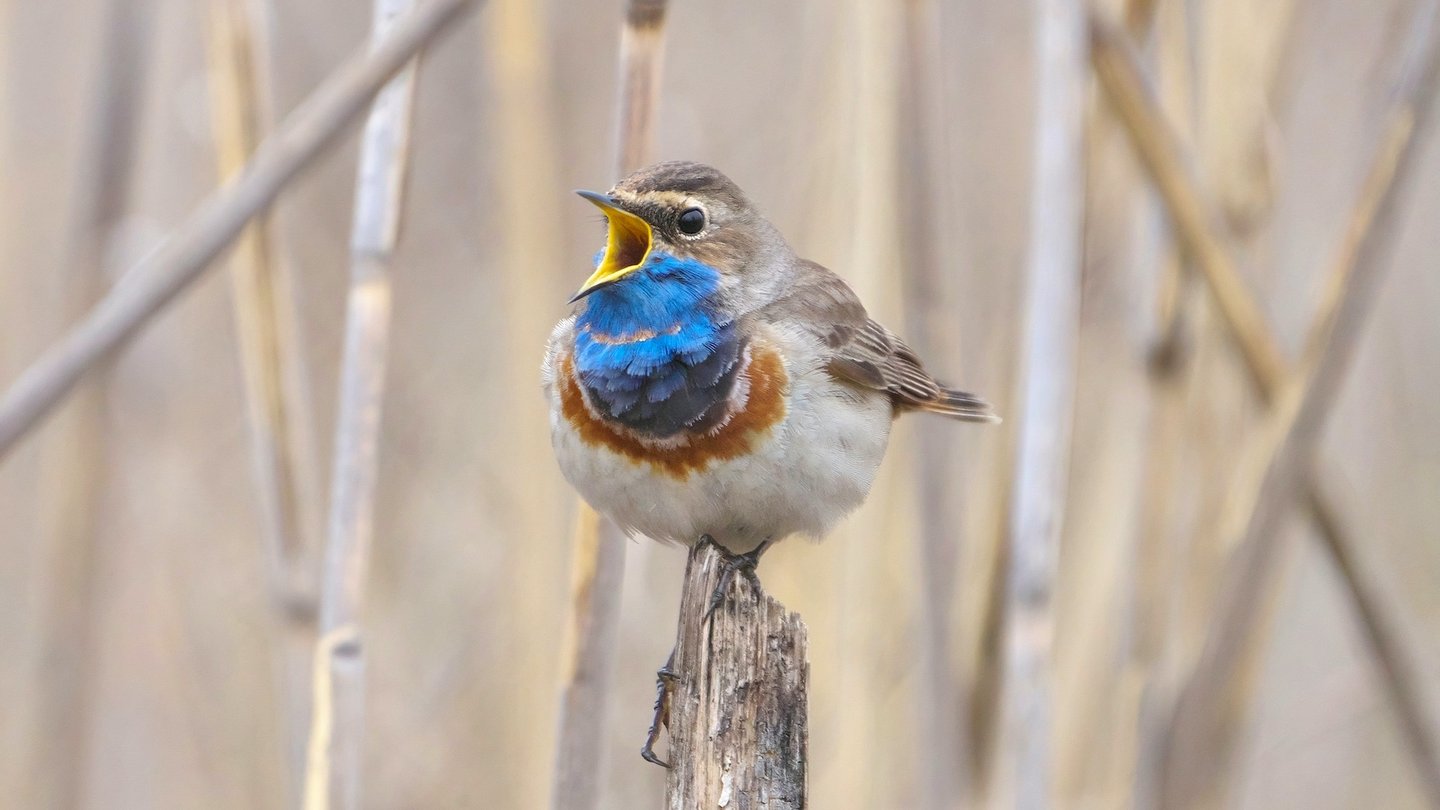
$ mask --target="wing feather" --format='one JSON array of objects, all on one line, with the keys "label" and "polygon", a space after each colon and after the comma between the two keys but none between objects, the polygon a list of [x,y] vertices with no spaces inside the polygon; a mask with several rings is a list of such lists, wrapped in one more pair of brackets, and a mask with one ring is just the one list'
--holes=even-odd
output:
[{"label": "wing feather", "polygon": [[770,322],[800,325],[819,339],[831,355],[826,365],[827,372],[840,382],[860,388],[887,392],[896,413],[912,410],[928,411],[967,421],[991,422],[999,420],[989,405],[979,397],[940,384],[925,369],[917,354],[891,331],[869,317],[860,301],[845,281],[821,265],[802,261],[796,269],[798,274],[788,294],[758,313]]}]

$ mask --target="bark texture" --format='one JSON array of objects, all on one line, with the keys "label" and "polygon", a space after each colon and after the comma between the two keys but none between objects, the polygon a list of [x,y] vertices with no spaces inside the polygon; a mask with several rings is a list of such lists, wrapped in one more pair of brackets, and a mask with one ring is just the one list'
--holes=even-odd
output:
[{"label": "bark texture", "polygon": [[667,805],[668,809],[723,808],[730,810],[795,810],[806,807],[808,650],[807,631],[799,616],[766,595],[742,574],[736,576],[724,602],[707,622],[705,614],[728,557],[713,543],[701,542],[690,553],[682,599],[671,697]]}]

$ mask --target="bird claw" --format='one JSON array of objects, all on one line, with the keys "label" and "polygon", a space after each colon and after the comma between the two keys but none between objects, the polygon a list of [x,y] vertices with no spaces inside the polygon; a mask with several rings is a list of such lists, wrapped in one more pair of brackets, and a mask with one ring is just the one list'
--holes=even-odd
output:
[{"label": "bird claw", "polygon": [[641,753],[642,759],[652,764],[657,765],[668,770],[672,767],[668,762],[662,759],[655,754],[651,746],[651,743],[647,741],[646,745],[642,748]]},{"label": "bird claw", "polygon": [[[769,546],[771,541],[767,540],[761,543],[752,551],[737,555],[727,554],[720,572],[720,576],[713,591],[704,617],[706,621],[711,621],[713,615],[724,602],[737,573],[743,573],[747,580],[757,591],[760,586],[757,569],[760,557]],[[715,542],[708,536],[702,536],[702,542]]]},{"label": "bird claw", "polygon": [[656,673],[656,697],[651,725],[648,730],[645,742],[641,750],[641,756],[646,761],[663,767],[667,769],[671,767],[669,763],[659,758],[654,751],[654,746],[658,741],[661,727],[669,728],[670,690],[678,675],[673,671],[675,652],[673,648],[667,660]]}]

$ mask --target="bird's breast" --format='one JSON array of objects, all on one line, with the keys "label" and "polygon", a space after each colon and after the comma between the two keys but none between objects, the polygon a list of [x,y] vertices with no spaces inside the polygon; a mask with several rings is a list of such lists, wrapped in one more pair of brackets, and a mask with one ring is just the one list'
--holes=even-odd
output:
[{"label": "bird's breast", "polygon": [[[695,402],[685,406],[691,410],[700,408],[700,417],[674,433],[660,437],[629,426],[609,411],[613,403],[597,395],[569,353],[558,358],[555,377],[561,414],[584,445],[606,451],[636,465],[649,465],[655,472],[681,480],[716,463],[742,457],[766,440],[786,416],[788,380],[783,360],[775,348],[761,341],[736,344],[735,355],[724,372],[730,381],[724,385],[724,396],[711,403]],[[682,385],[662,400],[680,395],[682,404],[692,397]],[[704,381],[717,372],[702,370],[699,378]],[[714,385],[696,390],[713,392]],[[727,365],[717,359],[716,368]]]},{"label": "bird's breast", "polygon": [[732,323],[717,325],[701,320],[638,331],[626,342],[626,338],[582,328],[576,339],[576,376],[585,395],[601,417],[650,438],[665,438],[712,428],[723,416],[739,376],[744,343]]}]

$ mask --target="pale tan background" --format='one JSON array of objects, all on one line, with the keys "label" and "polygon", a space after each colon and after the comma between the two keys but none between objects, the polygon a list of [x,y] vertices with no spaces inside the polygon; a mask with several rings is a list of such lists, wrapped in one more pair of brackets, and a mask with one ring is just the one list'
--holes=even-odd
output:
[{"label": "pale tan background", "polygon": [[[465,22],[422,63],[411,175],[395,283],[394,342],[385,413],[377,535],[366,617],[370,642],[366,805],[374,808],[543,807],[550,788],[574,501],[550,457],[537,369],[544,339],[603,236],[575,189],[610,185],[619,2],[514,4],[539,23],[539,39],[517,43],[489,8]],[[0,807],[278,808],[288,801],[278,619],[267,592],[228,279],[215,271],[128,349],[104,377],[104,429],[91,457],[99,481],[93,582],[56,579],[41,434],[0,464]],[[713,162],[746,189],[801,252],[849,278],[879,317],[913,336],[937,371],[1011,411],[1028,212],[1033,96],[1029,4],[1002,0],[940,2],[942,151],[926,158],[944,197],[932,210],[946,280],[922,302],[906,279],[901,72],[903,5],[861,0],[672,2],[657,155]],[[810,622],[812,673],[811,781],[815,808],[912,808],[955,787],[966,728],[959,705],[934,706],[933,670],[964,696],[989,660],[977,632],[993,569],[1008,428],[901,423],[871,502],[826,544],[786,543],[765,559],[765,585]],[[1207,188],[1228,206],[1250,282],[1291,356],[1299,345],[1370,153],[1411,4],[1400,0],[1163,0],[1161,28],[1191,38],[1194,98],[1182,108]],[[1143,358],[1153,330],[1157,263],[1135,260],[1134,162],[1112,122],[1094,123],[1080,389],[1058,624],[1057,756],[1064,807],[1126,807],[1135,785],[1135,670],[1127,660],[1146,422]],[[1399,254],[1323,447],[1323,476],[1422,646],[1432,699],[1440,667],[1440,272],[1440,149],[1423,156]],[[1423,799],[1333,571],[1312,542],[1294,544],[1227,804],[1247,808],[1419,807]],[[55,300],[99,61],[103,0],[0,0],[0,383],[10,381],[69,320]],[[144,55],[132,187],[106,242],[110,279],[156,242],[217,182],[206,73],[208,5],[198,0],[155,0]],[[353,136],[281,199],[276,218],[282,256],[294,268],[322,460],[330,447],[355,153]],[[638,758],[656,668],[670,647],[683,553],[641,541],[630,544],[607,745],[597,752],[605,808],[658,807],[663,774]],[[287,111],[367,35],[369,7],[360,0],[275,2],[275,102]],[[1252,410],[1233,350],[1202,313],[1194,361],[1209,375],[1187,430],[1189,454],[1233,455]],[[938,481],[949,549],[939,616],[923,606],[920,439],[949,457]],[[1158,584],[1179,606],[1167,644],[1193,655],[1219,558],[1201,553],[1178,561],[1174,580]],[[1181,481],[1174,542],[1218,503],[1225,476]],[[73,674],[79,744],[47,749],[47,710]],[[506,92],[493,59],[506,46],[541,55],[532,93]],[[57,639],[46,612],[74,597],[89,632]],[[935,626],[951,646],[938,670],[925,662]],[[1224,470],[1226,462],[1184,457],[1182,469]]]}]

